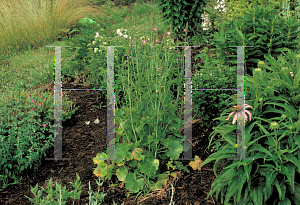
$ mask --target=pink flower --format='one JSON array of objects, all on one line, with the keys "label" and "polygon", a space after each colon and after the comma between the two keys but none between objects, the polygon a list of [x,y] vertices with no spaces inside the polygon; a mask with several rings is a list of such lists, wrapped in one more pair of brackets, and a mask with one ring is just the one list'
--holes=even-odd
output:
[{"label": "pink flower", "polygon": [[33,103],[34,101],[35,100],[30,101]]},{"label": "pink flower", "polygon": [[43,127],[46,127],[46,124],[43,124]]},{"label": "pink flower", "polygon": [[170,31],[168,31],[167,33],[168,37],[170,35]]},{"label": "pink flower", "polygon": [[157,28],[155,27],[154,26],[154,30],[157,31]]},{"label": "pink flower", "polygon": [[38,103],[39,107],[41,104],[42,103]]},{"label": "pink flower", "polygon": [[247,112],[250,118],[250,122],[251,120],[251,113],[248,111],[243,109],[249,107],[253,109],[250,105],[246,104],[245,103],[246,107],[245,105],[244,107],[239,105],[232,107],[235,108],[233,112],[231,112],[226,120],[230,120],[229,119],[231,116],[232,115],[235,113],[232,123],[232,124],[236,124],[235,123],[238,117],[243,116],[244,116],[244,121],[248,120],[247,119],[247,115],[246,114]]},{"label": "pink flower", "polygon": [[142,44],[143,43],[144,45],[147,40],[143,40]]},{"label": "pink flower", "polygon": [[129,47],[131,47],[131,44],[129,42]]},{"label": "pink flower", "polygon": [[158,39],[156,39],[155,42],[158,42]]}]

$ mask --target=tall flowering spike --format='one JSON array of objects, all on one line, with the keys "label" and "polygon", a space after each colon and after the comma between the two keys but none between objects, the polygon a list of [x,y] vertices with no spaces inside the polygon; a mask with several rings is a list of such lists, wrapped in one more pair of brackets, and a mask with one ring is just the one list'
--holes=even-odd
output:
[{"label": "tall flowering spike", "polygon": [[231,115],[235,114],[233,119],[232,124],[236,124],[235,123],[238,118],[238,117],[242,116],[244,117],[244,121],[248,120],[247,119],[247,117],[246,112],[249,116],[251,122],[251,113],[247,110],[242,109],[244,108],[251,107],[249,108],[253,109],[252,106],[251,106],[247,104],[246,103],[244,107],[239,105],[232,107],[235,108],[233,112],[231,112],[226,120],[230,120],[228,119],[232,116]]}]

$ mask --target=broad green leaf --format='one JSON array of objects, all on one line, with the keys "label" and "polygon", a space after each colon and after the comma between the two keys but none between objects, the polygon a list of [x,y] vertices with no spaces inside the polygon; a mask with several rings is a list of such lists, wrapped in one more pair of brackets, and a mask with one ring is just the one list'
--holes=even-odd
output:
[{"label": "broad green leaf", "polygon": [[136,193],[143,189],[144,185],[144,178],[141,178],[137,179],[135,173],[129,173],[126,177],[125,181],[125,185],[126,189],[127,189],[131,192]]},{"label": "broad green leaf", "polygon": [[128,173],[128,168],[125,166],[121,167],[116,170],[116,176],[118,177],[119,181],[125,181],[125,179]]},{"label": "broad green leaf", "polygon": [[159,166],[159,161],[158,159],[150,158],[145,158],[145,160],[143,161],[138,163],[139,167],[141,173],[145,173],[147,176],[152,177],[156,176],[157,171]]}]

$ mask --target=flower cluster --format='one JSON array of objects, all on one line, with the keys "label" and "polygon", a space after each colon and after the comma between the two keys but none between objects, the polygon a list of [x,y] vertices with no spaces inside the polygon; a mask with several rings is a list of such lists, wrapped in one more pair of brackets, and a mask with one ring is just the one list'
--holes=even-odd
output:
[{"label": "flower cluster", "polygon": [[[174,38],[173,40],[170,36],[171,32],[169,31],[167,31],[167,38],[165,46],[169,47],[170,51],[171,49],[175,49],[175,47]],[[127,38],[131,40],[132,40],[131,38],[127,33],[127,29],[121,28],[122,29],[117,29],[117,34],[120,36],[124,36],[122,37]],[[104,45],[108,43],[106,42],[102,42],[103,38],[103,37],[99,35],[99,32],[97,32],[95,36],[95,41],[92,42],[93,46],[94,45],[98,42],[99,42]],[[150,41],[150,37],[148,36],[144,36],[140,37],[140,39],[142,42],[142,44],[144,44],[148,41]],[[151,30],[155,32],[157,31],[157,30],[156,26]],[[98,52],[98,48],[94,48],[94,53],[96,53]],[[157,39],[155,39],[155,43],[157,43],[160,41]],[[150,46],[153,46],[153,43],[150,43]],[[131,43],[129,43],[129,47],[131,47]],[[136,28],[135,25],[134,28]],[[132,42],[134,41],[130,41]]]},{"label": "flower cluster", "polygon": [[[125,34],[124,36],[122,32],[121,34],[121,31],[126,33],[127,31],[126,29],[121,28],[121,30],[119,29],[117,29],[117,34],[119,34],[119,35],[124,37],[125,38],[129,38],[127,37],[129,36]],[[130,40],[132,38],[130,37],[129,37]]]}]

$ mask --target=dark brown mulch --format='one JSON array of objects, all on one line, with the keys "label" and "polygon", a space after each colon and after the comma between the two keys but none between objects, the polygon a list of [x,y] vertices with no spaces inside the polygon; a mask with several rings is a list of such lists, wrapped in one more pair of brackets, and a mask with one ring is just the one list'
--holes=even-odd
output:
[{"label": "dark brown mulch", "polygon": [[[92,160],[97,154],[106,150],[106,108],[96,108],[91,105],[99,106],[100,102],[106,103],[106,99],[100,97],[97,102],[97,96],[101,91],[63,91],[64,95],[68,95],[70,100],[75,101],[75,107],[80,107],[71,118],[63,123],[62,135],[63,137],[62,158],[72,158],[68,161],[47,161],[43,158],[38,170],[35,174],[29,171],[29,175],[22,180],[17,184],[9,186],[0,192],[0,204],[27,204],[33,204],[24,195],[34,198],[30,190],[30,186],[34,187],[37,183],[46,189],[46,180],[52,178],[53,182],[58,181],[70,191],[74,189],[70,183],[76,180],[76,172],[80,177],[81,185],[85,185],[82,189],[81,198],[75,201],[75,204],[89,204],[89,182],[94,193],[98,190],[97,179],[93,172],[96,167]],[[220,194],[217,201],[214,194],[207,201],[206,198],[215,177],[213,170],[214,163],[212,162],[203,167],[200,171],[195,171],[188,166],[190,173],[177,170],[178,178],[171,177],[166,186],[159,192],[155,192],[145,196],[140,196],[135,202],[135,196],[131,195],[127,198],[125,195],[126,191],[118,187],[110,188],[109,184],[118,182],[113,177],[111,182],[105,181],[99,191],[107,194],[104,199],[104,204],[113,204],[113,200],[118,204],[149,204],[170,204],[172,192],[171,182],[174,188],[173,202],[184,205],[187,204],[221,204]],[[211,154],[205,150],[209,143],[209,135],[212,130],[208,130],[204,127],[200,127],[197,121],[192,127],[193,137],[193,156],[198,155],[203,162]],[[77,79],[71,79],[63,82],[63,88],[75,88],[73,82]],[[46,158],[54,158],[53,148],[46,150]],[[44,92],[53,92],[53,83],[45,87]],[[76,88],[82,88],[82,75]],[[97,125],[92,122],[97,118],[101,121]],[[73,204],[73,201],[69,198],[66,204]],[[92,121],[89,125],[85,125],[85,121]],[[217,173],[223,168],[219,165]],[[183,164],[188,165],[189,161],[184,161]],[[46,196],[45,191],[41,196]],[[51,133],[45,133],[46,137]],[[182,129],[180,134],[183,135]]]}]

